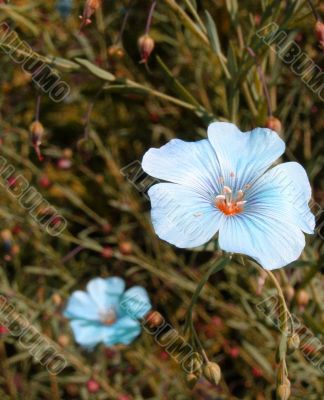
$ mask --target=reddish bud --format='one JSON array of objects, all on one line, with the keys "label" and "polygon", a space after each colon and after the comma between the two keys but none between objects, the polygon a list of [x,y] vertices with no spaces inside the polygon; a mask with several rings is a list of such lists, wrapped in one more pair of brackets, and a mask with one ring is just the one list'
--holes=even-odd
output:
[{"label": "reddish bud", "polygon": [[233,347],[229,349],[229,353],[230,357],[235,359],[236,358],[239,356],[240,352],[240,351],[239,347]]},{"label": "reddish bud", "polygon": [[125,255],[129,255],[132,254],[132,246],[131,242],[127,241],[124,241],[119,244],[119,249],[121,253]]},{"label": "reddish bud", "polygon": [[12,234],[17,235],[21,233],[22,231],[22,230],[21,226],[17,225],[15,225],[12,229],[12,231],[11,229]]},{"label": "reddish bud", "polygon": [[60,158],[57,162],[57,167],[60,169],[66,170],[70,168],[72,164],[71,160],[66,158]]},{"label": "reddish bud", "polygon": [[125,56],[125,52],[123,48],[119,45],[111,45],[107,50],[107,51],[109,58],[114,59],[121,59]]},{"label": "reddish bud", "polygon": [[34,148],[39,160],[41,161],[43,160],[43,156],[42,156],[40,151],[40,147],[44,133],[44,128],[42,124],[37,120],[30,125],[29,130],[30,131],[32,144]]},{"label": "reddish bud", "polygon": [[320,46],[324,48],[324,25],[321,21],[317,21],[315,25],[315,34],[320,44]]},{"label": "reddish bud", "polygon": [[39,182],[39,183],[41,187],[46,189],[46,188],[50,187],[51,183],[51,182],[48,177],[47,175],[44,175],[40,177]]},{"label": "reddish bud", "polygon": [[87,383],[87,388],[89,393],[96,393],[100,390],[100,386],[98,382],[93,379],[90,379]]},{"label": "reddish bud", "polygon": [[108,259],[113,257],[113,249],[111,247],[107,246],[106,246],[102,249],[101,254],[101,256],[104,258]]},{"label": "reddish bud", "polygon": [[145,325],[149,327],[150,328],[152,328],[160,326],[164,321],[164,319],[162,315],[157,311],[150,311],[145,317]]},{"label": "reddish bud", "polygon": [[82,21],[82,25],[81,28],[84,26],[91,24],[91,18],[92,16],[101,5],[101,0],[86,0],[86,3],[84,8],[83,15],[79,17]]},{"label": "reddish bud", "polygon": [[263,376],[263,372],[260,368],[256,367],[253,367],[252,369],[252,373],[254,377],[258,378]]},{"label": "reddish bud", "polygon": [[272,117],[268,117],[268,118],[265,125],[268,128],[278,133],[280,133],[282,129],[282,125],[279,119],[275,117],[271,116]]},{"label": "reddish bud", "polygon": [[296,302],[302,311],[304,310],[307,305],[309,301],[309,294],[304,289],[300,289],[302,290],[299,290],[296,296]]},{"label": "reddish bud", "polygon": [[8,334],[9,332],[9,330],[4,326],[0,325],[0,335]]},{"label": "reddish bud", "polygon": [[148,34],[144,34],[146,35],[141,36],[138,41],[138,45],[141,57],[141,59],[140,63],[147,63],[149,57],[154,49],[155,45],[154,41]]}]

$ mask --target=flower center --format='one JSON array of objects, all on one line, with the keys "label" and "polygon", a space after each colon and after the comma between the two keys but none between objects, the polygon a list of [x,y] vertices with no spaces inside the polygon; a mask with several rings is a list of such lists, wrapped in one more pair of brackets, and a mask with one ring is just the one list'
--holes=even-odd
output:
[{"label": "flower center", "polygon": [[116,313],[114,309],[112,309],[106,312],[101,316],[101,320],[104,325],[111,325],[115,323],[117,319],[117,317]]},{"label": "flower center", "polygon": [[222,212],[226,215],[229,216],[237,215],[243,211],[246,201],[243,200],[244,196],[244,192],[241,190],[238,191],[234,197],[233,193],[230,187],[224,185],[222,194],[216,196],[215,201],[215,206]]}]

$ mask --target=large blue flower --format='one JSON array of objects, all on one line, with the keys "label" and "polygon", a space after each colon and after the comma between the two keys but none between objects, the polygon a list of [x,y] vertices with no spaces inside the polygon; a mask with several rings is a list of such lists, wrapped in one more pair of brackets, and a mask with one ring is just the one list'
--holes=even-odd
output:
[{"label": "large blue flower", "polygon": [[106,279],[98,278],[92,279],[87,286],[87,292],[81,291],[75,291],[69,299],[64,315],[71,320],[70,324],[73,331],[76,342],[87,348],[91,348],[100,343],[110,346],[117,344],[129,344],[141,333],[141,326],[138,319],[144,317],[151,308],[151,304],[147,293],[145,289],[139,286],[135,286],[125,291],[125,282],[121,278],[115,277],[111,277]]},{"label": "large blue flower", "polygon": [[303,232],[314,233],[315,219],[309,208],[308,203],[311,197],[311,190],[308,178],[302,166],[295,162],[287,162],[268,169],[284,152],[285,144],[274,131],[259,127],[249,132],[241,132],[234,124],[222,122],[211,123],[208,129],[208,139],[190,143],[175,138],[159,149],[150,149],[144,156],[142,164],[144,171],[154,177],[172,183],[158,183],[151,187],[148,192],[152,208],[151,215],[154,228],[159,237],[180,248],[192,248],[204,244],[213,238],[218,231],[220,248],[226,251],[245,254],[255,259],[266,269],[274,269],[287,265],[299,257],[305,245],[305,238]]}]

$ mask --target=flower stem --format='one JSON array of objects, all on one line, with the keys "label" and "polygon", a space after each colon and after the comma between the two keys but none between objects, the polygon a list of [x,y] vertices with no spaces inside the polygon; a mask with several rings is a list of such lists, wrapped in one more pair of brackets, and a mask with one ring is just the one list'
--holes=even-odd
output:
[{"label": "flower stem", "polygon": [[147,35],[149,32],[151,26],[154,10],[156,5],[156,1],[153,1],[150,8],[148,17],[146,25],[145,34]]},{"label": "flower stem", "polygon": [[192,298],[187,312],[184,330],[185,332],[190,330],[194,340],[200,349],[203,355],[204,359],[208,361],[208,359],[204,351],[204,350],[194,326],[192,315],[193,311],[193,308],[197,302],[199,296],[203,288],[211,276],[215,273],[220,271],[225,268],[228,263],[229,259],[221,259],[217,263],[212,265],[203,277],[197,286]]},{"label": "flower stem", "polygon": [[315,8],[313,3],[312,0],[307,0],[308,3],[316,20],[316,21],[320,21],[321,20],[319,15]]}]

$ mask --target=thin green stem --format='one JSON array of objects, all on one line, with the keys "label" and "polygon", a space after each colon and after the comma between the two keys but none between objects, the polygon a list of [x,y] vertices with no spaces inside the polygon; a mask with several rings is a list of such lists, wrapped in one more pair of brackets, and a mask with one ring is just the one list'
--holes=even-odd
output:
[{"label": "thin green stem", "polygon": [[211,276],[212,275],[222,270],[228,263],[228,259],[221,259],[219,262],[214,265],[211,266],[207,272],[203,277],[199,283],[196,289],[192,298],[188,309],[187,314],[185,325],[185,331],[188,329],[191,324],[192,320],[192,311],[203,288]]}]

